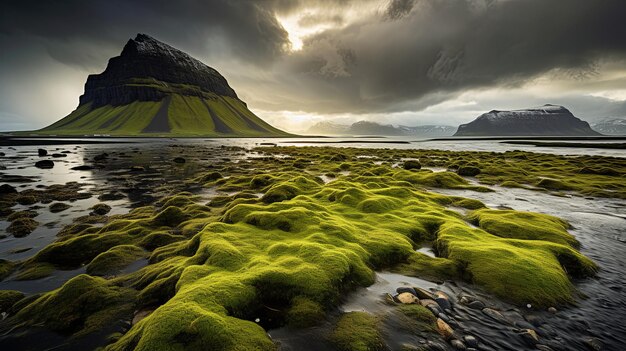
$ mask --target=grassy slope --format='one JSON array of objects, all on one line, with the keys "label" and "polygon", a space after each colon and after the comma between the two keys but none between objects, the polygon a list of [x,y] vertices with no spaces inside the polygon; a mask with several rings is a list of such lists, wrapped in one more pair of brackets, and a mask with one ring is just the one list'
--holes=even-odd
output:
[{"label": "grassy slope", "polygon": [[[149,124],[163,102],[134,102],[130,104],[121,106],[104,106],[91,110],[90,104],[80,106],[68,116],[49,126],[38,131],[21,133],[19,134],[64,135],[86,135],[101,134],[115,136],[211,137],[251,137],[288,136],[289,134],[271,126],[252,113],[242,101],[228,97],[222,97],[205,93],[203,97],[195,96],[187,96],[174,93],[168,109],[169,124],[171,129],[170,133],[142,133],[143,129]],[[231,130],[227,133],[218,133],[207,106]]]}]

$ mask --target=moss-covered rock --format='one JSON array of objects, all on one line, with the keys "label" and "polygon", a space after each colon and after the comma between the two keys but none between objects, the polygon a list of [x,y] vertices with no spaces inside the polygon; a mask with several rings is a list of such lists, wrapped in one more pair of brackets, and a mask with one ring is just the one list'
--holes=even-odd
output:
[{"label": "moss-covered rock", "polygon": [[376,317],[364,312],[350,312],[343,315],[337,324],[330,338],[333,343],[339,350],[346,351],[376,351],[385,349],[385,345],[380,331],[378,326],[379,322]]},{"label": "moss-covered rock", "polygon": [[120,245],[112,248],[107,251],[100,254],[93,259],[86,267],[86,272],[91,275],[97,275],[102,276],[104,275],[115,274],[128,265],[138,259],[146,256],[146,252],[137,246],[131,245]]},{"label": "moss-covered rock", "polygon": [[25,295],[21,292],[13,290],[0,290],[0,312],[5,312],[12,308],[17,302],[24,298]]},{"label": "moss-covered rock", "polygon": [[131,315],[134,307],[135,292],[131,289],[115,286],[103,279],[80,274],[66,283],[60,288],[45,294],[31,302],[11,318],[20,321],[20,325],[33,325],[40,324],[55,331],[80,335],[95,331],[105,326],[123,316]]},{"label": "moss-covered rock", "polygon": [[307,298],[298,296],[292,300],[292,304],[287,313],[287,321],[289,326],[297,328],[304,328],[313,326],[321,323],[325,318],[325,312],[323,307],[318,303]]}]

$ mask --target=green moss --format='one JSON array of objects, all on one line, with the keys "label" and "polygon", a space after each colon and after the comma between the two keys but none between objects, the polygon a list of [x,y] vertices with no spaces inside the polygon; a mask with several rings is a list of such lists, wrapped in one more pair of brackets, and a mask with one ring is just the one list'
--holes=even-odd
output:
[{"label": "green moss", "polygon": [[305,328],[320,324],[325,318],[325,313],[323,308],[320,304],[305,297],[296,297],[292,300],[292,304],[287,313],[287,321],[289,326],[297,328]]},{"label": "green moss", "polygon": [[15,265],[11,262],[3,259],[0,259],[0,280],[2,280],[11,274],[13,270],[14,266]]},{"label": "green moss", "polygon": [[86,267],[86,272],[91,275],[99,275],[99,276],[117,273],[120,270],[138,259],[146,256],[145,251],[138,247],[133,245],[120,245],[112,248],[107,251],[100,254],[93,259]]},{"label": "green moss", "polygon": [[24,269],[19,271],[14,280],[34,280],[43,278],[51,275],[54,270],[54,266],[46,263],[41,263],[28,266]]},{"label": "green moss", "polygon": [[339,321],[331,336],[331,340],[339,350],[348,351],[368,351],[385,350],[385,345],[381,333],[379,330],[377,318],[365,312],[351,312],[343,315]]},{"label": "green moss", "polygon": [[416,321],[430,324],[434,324],[436,318],[431,311],[427,308],[421,305],[417,304],[402,304],[397,307],[399,311],[408,317]]},{"label": "green moss", "polygon": [[[568,276],[581,277],[593,275],[596,269],[595,264],[569,246],[542,240],[527,240],[512,238],[502,238],[488,233],[480,229],[469,228],[461,224],[447,223],[440,228],[437,241],[437,249],[443,256],[463,264],[464,275],[473,282],[483,286],[496,295],[506,300],[519,304],[532,304],[539,307],[571,302],[573,287]],[[561,229],[558,224],[551,224],[551,231],[557,232]],[[522,231],[519,236],[524,236],[526,232]],[[516,236],[513,232],[509,236]]]},{"label": "green moss", "polygon": [[13,290],[0,290],[0,312],[5,312],[12,308],[17,302],[24,298],[25,295],[21,292]]},{"label": "green moss", "polygon": [[579,246],[578,241],[570,234],[567,231],[569,224],[561,219],[548,215],[528,212],[522,212],[510,210],[502,210],[482,209],[473,212],[469,215],[469,219],[474,222],[481,228],[490,233],[499,237],[529,240],[540,240],[577,247]]},{"label": "green moss", "polygon": [[[341,301],[343,291],[374,283],[374,269],[388,269],[433,280],[467,280],[517,304],[550,305],[572,301],[572,278],[594,274],[595,265],[576,250],[576,242],[567,232],[567,223],[553,217],[538,214],[487,209],[481,201],[437,194],[433,187],[485,191],[490,189],[473,185],[455,173],[405,169],[390,166],[408,157],[422,159],[434,166],[475,164],[483,170],[476,178],[492,185],[510,179],[525,184],[536,182],[540,167],[550,167],[550,162],[525,154],[488,155],[496,166],[484,166],[481,154],[412,150],[372,150],[372,159],[361,159],[362,149],[342,149],[341,161],[328,162],[338,152],[334,148],[259,148],[266,156],[230,164],[217,164],[210,169],[226,176],[204,182],[202,173],[184,181],[188,185],[200,183],[213,188],[236,189],[235,195],[213,198],[209,207],[199,204],[200,198],[186,192],[158,199],[154,205],[132,210],[129,214],[112,216],[101,226],[77,222],[62,231],[62,236],[24,263],[24,269],[41,264],[75,267],[82,265],[110,267],[109,261],[123,260],[146,249],[150,264],[134,272],[117,276],[105,283],[104,290],[121,286],[130,289],[134,304],[157,309],[107,348],[112,350],[209,349],[244,350],[251,349],[270,350],[276,348],[260,325],[251,321],[260,316],[262,326],[267,306],[277,310],[275,321],[301,327],[323,318],[325,309],[331,309]],[[583,182],[602,180],[594,191],[621,189],[619,184],[605,176],[575,173],[580,177],[591,177]],[[437,258],[414,251],[424,242],[433,244]],[[329,172],[337,172],[338,178],[324,185],[318,177]],[[526,160],[533,165],[522,178],[516,176]],[[453,210],[452,205],[474,210],[466,217]],[[292,164],[297,160],[302,169],[294,171]],[[569,185],[584,180],[567,179]],[[341,172],[338,162],[351,173]],[[257,199],[257,193],[266,193],[263,199]],[[568,161],[551,155],[561,163]]]},{"label": "green moss", "polygon": [[52,330],[76,335],[80,335],[96,331],[123,316],[129,316],[133,311],[135,292],[131,289],[111,285],[106,280],[85,275],[80,275],[71,279],[60,288],[45,294],[33,301],[12,317],[19,320],[26,325],[35,325],[40,324]]},{"label": "green moss", "polygon": [[28,235],[38,227],[39,223],[31,218],[27,217],[19,217],[21,218],[14,219],[11,223],[7,228],[6,231],[11,234],[15,237],[23,237]]}]

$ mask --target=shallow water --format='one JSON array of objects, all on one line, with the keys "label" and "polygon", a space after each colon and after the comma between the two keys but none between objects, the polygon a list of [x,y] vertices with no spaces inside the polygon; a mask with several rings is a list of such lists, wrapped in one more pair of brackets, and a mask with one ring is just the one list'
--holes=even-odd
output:
[{"label": "shallow water", "polygon": [[[376,284],[348,295],[339,311],[359,310],[390,316],[384,326],[387,344],[395,350],[405,343],[419,345],[427,342],[424,338],[401,331],[383,299],[385,293],[393,293],[397,287],[408,284],[445,291],[454,298],[462,293],[481,297],[492,306],[505,312],[513,320],[536,314],[546,321],[545,340],[550,340],[564,349],[584,350],[583,338],[594,336],[603,341],[606,350],[626,350],[626,301],[623,297],[626,285],[623,269],[626,265],[626,200],[574,197],[561,197],[523,189],[493,187],[496,192],[482,193],[462,190],[432,189],[436,192],[458,195],[481,200],[491,208],[503,207],[546,213],[568,220],[574,226],[570,232],[582,243],[582,252],[602,267],[596,278],[577,282],[576,286],[585,298],[579,299],[576,306],[564,308],[554,316],[542,311],[518,310],[482,292],[478,288],[465,284],[449,282],[438,284],[395,274],[379,272]],[[0,258],[14,261],[27,259],[56,239],[58,231],[77,217],[87,215],[94,204],[104,202],[113,207],[109,215],[126,213],[134,207],[146,204],[172,189],[197,193],[205,202],[216,196],[230,194],[183,183],[179,180],[224,158],[234,161],[257,156],[253,153],[223,149],[221,145],[254,147],[265,141],[291,146],[294,139],[237,139],[213,140],[198,139],[135,141],[129,144],[79,145],[75,144],[45,147],[50,152],[71,151],[66,158],[54,158],[55,166],[52,170],[42,170],[32,166],[38,159],[36,146],[0,147],[6,155],[0,162],[6,169],[0,170],[0,175],[29,177],[33,182],[11,183],[21,190],[42,185],[61,184],[72,181],[84,184],[81,191],[94,194],[91,198],[70,202],[70,209],[54,214],[49,212],[47,206],[37,209],[40,226],[26,238],[8,236],[0,241]],[[428,141],[405,144],[372,144],[381,138],[371,138],[348,144],[313,144],[309,145],[387,148],[431,148],[448,150],[493,151],[522,150],[560,154],[626,156],[625,150],[538,147],[502,144],[497,141]],[[514,333],[515,326],[498,324],[480,311],[457,304],[454,310],[465,333],[475,336],[485,350],[518,350],[527,348]],[[328,322],[319,327],[298,332],[285,328],[270,330],[269,334],[286,350],[317,350],[329,348],[329,343],[321,336],[332,324]],[[72,277],[85,271],[84,266],[72,270],[55,271],[51,277],[29,281],[15,281],[10,277],[0,282],[0,289],[15,289],[31,294],[55,289]],[[113,155],[103,170],[75,171],[70,169],[105,151]],[[122,192],[122,199],[101,202],[96,196],[111,192]],[[126,268],[124,272],[134,271],[147,264],[147,260],[139,260]],[[189,159],[185,164],[174,164],[170,161],[179,155]],[[130,166],[142,166],[147,170],[138,174],[129,172]],[[0,233],[4,233],[9,223],[0,219]],[[418,250],[432,256],[432,251],[428,246]],[[54,334],[41,332],[52,340],[59,339]],[[340,141],[346,138],[323,138],[324,141]],[[26,209],[33,206],[20,206],[14,209]],[[328,183],[332,178],[322,177]]]}]

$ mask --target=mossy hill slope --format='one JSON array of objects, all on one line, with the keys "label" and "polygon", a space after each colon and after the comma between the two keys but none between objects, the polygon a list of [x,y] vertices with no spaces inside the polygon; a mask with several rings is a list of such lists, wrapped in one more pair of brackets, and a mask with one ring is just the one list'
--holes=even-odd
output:
[{"label": "mossy hill slope", "polygon": [[252,113],[228,84],[225,78],[215,70],[183,52],[146,35],[138,34],[136,38],[128,41],[120,56],[110,59],[106,70],[102,73],[89,76],[78,107],[71,114],[49,126],[33,133],[47,135],[101,135],[124,136],[255,137],[285,136],[289,134],[271,126]]}]

